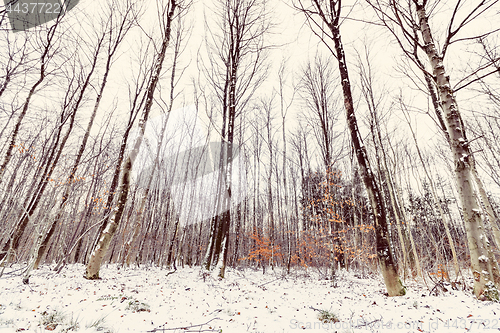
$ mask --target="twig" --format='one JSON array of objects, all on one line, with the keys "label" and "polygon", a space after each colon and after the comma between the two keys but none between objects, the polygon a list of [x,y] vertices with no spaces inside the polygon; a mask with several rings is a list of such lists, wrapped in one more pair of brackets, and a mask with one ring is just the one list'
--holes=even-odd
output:
[{"label": "twig", "polygon": [[[216,317],[217,318],[213,318],[206,322],[201,324],[194,325],[188,326],[184,326],[173,328],[155,328],[152,330],[146,332],[163,332],[171,330],[184,330],[187,332],[193,332],[195,331],[187,331],[187,329],[197,327],[201,327],[208,324],[209,323],[214,320],[220,320],[220,318]],[[211,329],[209,330],[197,330],[196,332],[211,331],[215,331]]]},{"label": "twig", "polygon": [[[5,275],[12,274],[18,271],[26,269],[24,268],[26,267],[22,267],[8,272],[2,274]],[[19,275],[20,275],[23,273],[21,272]]]},{"label": "twig", "polygon": [[368,323],[365,322],[364,324],[358,325],[353,328],[359,328],[368,326],[376,322],[381,321],[381,319],[377,319],[375,320],[374,320]]},{"label": "twig", "polygon": [[111,212],[109,212],[105,217],[90,227],[79,236],[75,241],[73,245],[69,251],[66,254],[59,262],[54,269],[54,270],[58,271],[57,272],[58,275],[62,270],[65,267],[67,258],[69,257],[77,245],[79,241],[82,237],[96,226],[103,223],[105,219],[109,216]]},{"label": "twig", "polygon": [[433,288],[429,291],[429,295],[430,297],[435,290],[436,296],[439,295],[439,290],[436,288],[440,287],[443,292],[447,291],[443,283],[444,281],[445,280],[441,278],[440,280],[434,280],[428,272],[427,275],[428,275],[430,280],[435,284]]},{"label": "twig", "polygon": [[321,312],[325,310],[318,309],[311,306],[309,308],[315,311],[318,311]]},{"label": "twig", "polygon": [[282,279],[281,277],[276,279],[275,279],[267,282],[260,285],[257,286],[260,287],[261,287],[265,285],[276,281]]},{"label": "twig", "polygon": [[[222,311],[222,309],[218,308],[220,309],[217,309],[209,313],[208,315],[210,315],[216,312],[217,312],[217,313]],[[208,306],[208,303],[207,304]]]}]

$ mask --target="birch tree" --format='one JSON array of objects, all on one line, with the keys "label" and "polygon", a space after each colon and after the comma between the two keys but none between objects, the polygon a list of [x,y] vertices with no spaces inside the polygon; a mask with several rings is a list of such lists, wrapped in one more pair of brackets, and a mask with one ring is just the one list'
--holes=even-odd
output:
[{"label": "birch tree", "polygon": [[[297,8],[306,15],[309,25],[329,48],[337,60],[340,76],[340,83],[342,87],[347,124],[350,134],[353,147],[369,199],[374,220],[378,261],[389,296],[405,295],[405,289],[397,273],[397,266],[391,249],[386,208],[380,187],[372,171],[368,157],[366,148],[363,143],[358,127],[348,68],[340,31],[342,19],[341,13],[343,8],[341,0],[310,0],[309,5],[305,5],[305,1],[298,1]],[[333,41],[333,49],[329,46]]]},{"label": "birch tree", "polygon": [[[432,85],[436,90],[439,105],[443,112],[444,120],[449,139],[449,145],[454,163],[454,172],[458,191],[462,207],[465,227],[471,261],[471,268],[474,278],[474,294],[479,299],[498,300],[498,285],[500,278],[497,262],[492,253],[481,214],[481,208],[474,192],[475,177],[474,172],[475,163],[460,110],[456,98],[456,91],[457,87],[453,87],[445,66],[444,59],[453,43],[472,38],[459,36],[464,27],[494,8],[498,1],[483,0],[471,7],[470,11],[459,16],[464,18],[458,21],[459,11],[463,5],[461,0],[456,1],[450,20],[446,22],[447,28],[442,46],[438,48],[430,22],[429,8],[435,5],[435,1],[421,0],[409,0],[402,2],[370,0],[369,2],[394,35],[405,54],[432,77]],[[426,65],[418,63],[414,56],[416,48],[424,53],[428,60]]]},{"label": "birch tree", "polygon": [[130,180],[133,164],[141,146],[144,135],[146,123],[153,105],[155,92],[159,82],[167,50],[170,44],[172,26],[175,16],[179,14],[178,12],[184,9],[183,4],[175,0],[168,0],[167,4],[159,4],[160,10],[159,14],[160,20],[159,24],[162,30],[162,40],[161,45],[155,54],[154,65],[146,90],[145,102],[139,124],[139,134],[134,144],[130,153],[124,161],[120,161],[121,165],[121,177],[116,206],[112,212],[112,215],[106,226],[98,236],[98,242],[92,253],[86,266],[85,278],[90,279],[98,279],[101,263],[109,248],[112,239],[117,230],[124,211],[126,202],[130,191]]}]

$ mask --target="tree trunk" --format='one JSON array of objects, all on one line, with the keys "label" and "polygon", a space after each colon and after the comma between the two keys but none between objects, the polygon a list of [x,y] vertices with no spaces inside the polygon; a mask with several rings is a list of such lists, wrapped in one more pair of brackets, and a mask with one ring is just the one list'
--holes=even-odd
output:
[{"label": "tree trunk", "polygon": [[331,22],[329,27],[333,35],[333,39],[335,46],[344,98],[344,104],[346,112],[346,117],[351,137],[355,152],[361,171],[364,184],[368,194],[372,209],[375,227],[377,250],[377,254],[380,267],[389,296],[399,296],[405,294],[405,288],[402,284],[397,272],[397,268],[390,247],[389,233],[385,205],[376,181],[369,164],[366,148],[362,145],[355,115],[351,88],[343,46],[341,40],[340,29],[337,22]]},{"label": "tree trunk", "polygon": [[491,258],[489,246],[482,221],[479,207],[473,189],[473,178],[471,172],[470,153],[469,144],[465,138],[458,108],[455,97],[451,88],[449,75],[447,76],[442,59],[439,55],[433,40],[424,5],[416,4],[416,8],[424,44],[424,49],[429,59],[441,99],[447,127],[450,138],[450,144],[454,160],[457,186],[461,201],[471,260],[471,266],[474,278],[474,293],[477,298],[482,299],[498,300],[498,291],[493,279],[498,273],[498,264]]},{"label": "tree trunk", "polygon": [[[56,216],[50,225],[39,247],[33,268],[37,269],[43,256],[46,252],[48,243],[55,231],[55,229],[62,217],[64,207],[68,199],[77,170],[84,152],[97,111],[101,95],[104,88],[109,70],[107,70],[104,76],[103,83],[91,116],[85,132],[83,140],[81,144],[69,176],[67,180],[58,211]],[[77,100],[72,112],[76,112],[82,102],[84,95],[97,64],[99,52],[101,48],[104,36],[98,41],[91,68],[81,89],[78,100]]]},{"label": "tree trunk", "polygon": [[139,151],[144,135],[146,124],[153,104],[154,94],[159,81],[168,45],[169,46],[171,34],[171,26],[177,4],[176,0],[170,0],[161,49],[157,55],[155,61],[153,76],[147,87],[147,94],[144,109],[139,125],[139,135],[135,142],[133,149],[127,158],[123,166],[122,175],[117,204],[110,221],[102,232],[98,236],[99,241],[92,253],[86,268],[85,278],[90,279],[99,279],[99,272],[102,261],[107,252],[112,239],[117,229],[124,211],[130,187],[130,176],[134,161]]},{"label": "tree trunk", "polygon": [[[52,147],[50,156],[48,157],[46,166],[39,182],[33,194],[29,200],[29,204],[24,209],[20,216],[19,220],[10,239],[4,246],[0,255],[0,260],[6,259],[8,260],[7,254],[12,251],[17,251],[19,246],[20,241],[28,223],[35,212],[52,175],[56,165],[60,159],[61,155],[69,136],[72,131],[76,115],[76,110],[72,110],[73,112],[69,116],[70,122],[67,130],[62,139],[60,145],[59,143],[64,123],[68,120],[68,116],[63,111],[60,117],[60,122],[57,126],[53,147]],[[36,257],[36,253],[32,254]],[[27,271],[29,274],[30,268]]]}]

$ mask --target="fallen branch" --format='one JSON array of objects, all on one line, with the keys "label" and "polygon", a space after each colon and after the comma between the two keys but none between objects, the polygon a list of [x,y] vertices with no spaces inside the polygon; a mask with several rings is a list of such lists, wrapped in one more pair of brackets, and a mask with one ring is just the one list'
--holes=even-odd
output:
[{"label": "fallen branch", "polygon": [[368,323],[365,322],[364,324],[358,325],[353,328],[359,328],[369,326],[376,322],[381,321],[381,319],[377,319],[375,320],[374,320]]},{"label": "fallen branch", "polygon": [[[146,332],[163,332],[168,331],[183,330],[186,332],[208,332],[206,331],[216,332],[216,330],[212,329],[207,329],[201,330],[201,328],[209,323],[214,320],[220,320],[220,318],[216,317],[218,318],[213,318],[206,322],[201,324],[194,325],[188,326],[184,326],[173,328],[155,328],[152,330]],[[200,329],[195,331],[191,331],[187,329],[196,328],[194,327],[199,327]]]},{"label": "fallen branch", "polygon": [[65,266],[68,258],[76,247],[78,243],[81,238],[96,226],[103,223],[108,216],[109,216],[111,212],[110,212],[104,216],[101,220],[90,227],[86,230],[75,240],[73,245],[69,251],[66,254],[58,263],[54,269],[57,273],[58,274],[60,273]]},{"label": "fallen branch", "polygon": [[[20,268],[7,272],[1,274],[5,275],[14,274],[14,273],[25,269],[25,267],[21,267],[22,268]],[[22,272],[17,275],[19,275],[23,274],[23,272]],[[3,276],[1,275],[0,275],[1,278]]]},{"label": "fallen branch", "polygon": [[176,267],[174,270],[167,273],[166,276],[167,277],[172,274],[176,272],[177,271]]},{"label": "fallen branch", "polygon": [[439,295],[439,291],[438,287],[442,289],[440,290],[443,292],[447,292],[448,290],[444,284],[445,280],[442,278],[439,280],[435,279],[434,280],[428,272],[427,274],[430,280],[434,283],[434,287],[429,291],[429,296],[431,296],[434,291],[437,297]]},{"label": "fallen branch", "polygon": [[258,287],[261,287],[265,285],[276,281],[282,279],[282,277],[275,279],[262,284],[258,285]]}]

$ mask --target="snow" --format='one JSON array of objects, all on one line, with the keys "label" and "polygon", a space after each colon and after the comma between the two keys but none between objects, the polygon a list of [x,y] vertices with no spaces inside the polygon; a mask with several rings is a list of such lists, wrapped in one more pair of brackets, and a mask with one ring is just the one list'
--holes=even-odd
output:
[{"label": "snow", "polygon": [[103,232],[103,234],[105,234],[109,233],[109,232],[111,228],[111,223],[108,223]]},{"label": "snow", "polygon": [[477,259],[481,262],[488,262],[488,258],[484,255],[482,255]]},{"label": "snow", "polygon": [[[157,332],[224,332],[296,332],[301,329],[312,332],[464,332],[466,327],[472,331],[500,331],[498,320],[500,310],[497,303],[476,301],[469,290],[463,291],[450,290],[438,296],[429,296],[429,288],[407,279],[407,295],[402,297],[386,297],[382,278],[367,277],[363,279],[351,272],[340,271],[337,275],[338,288],[331,287],[331,281],[326,280],[314,269],[294,271],[287,275],[278,270],[265,272],[249,269],[244,270],[226,269],[226,279],[216,279],[217,272],[202,275],[200,268],[182,268],[169,275],[169,270],[152,267],[121,269],[116,265],[103,266],[100,273],[101,280],[86,280],[82,277],[86,268],[82,265],[69,265],[58,275],[45,266],[33,272],[29,285],[23,285],[19,271],[6,274],[0,280],[0,332],[45,332],[51,329],[55,332],[145,332],[157,329]],[[319,309],[335,313],[340,322],[323,323],[318,320]]]}]

